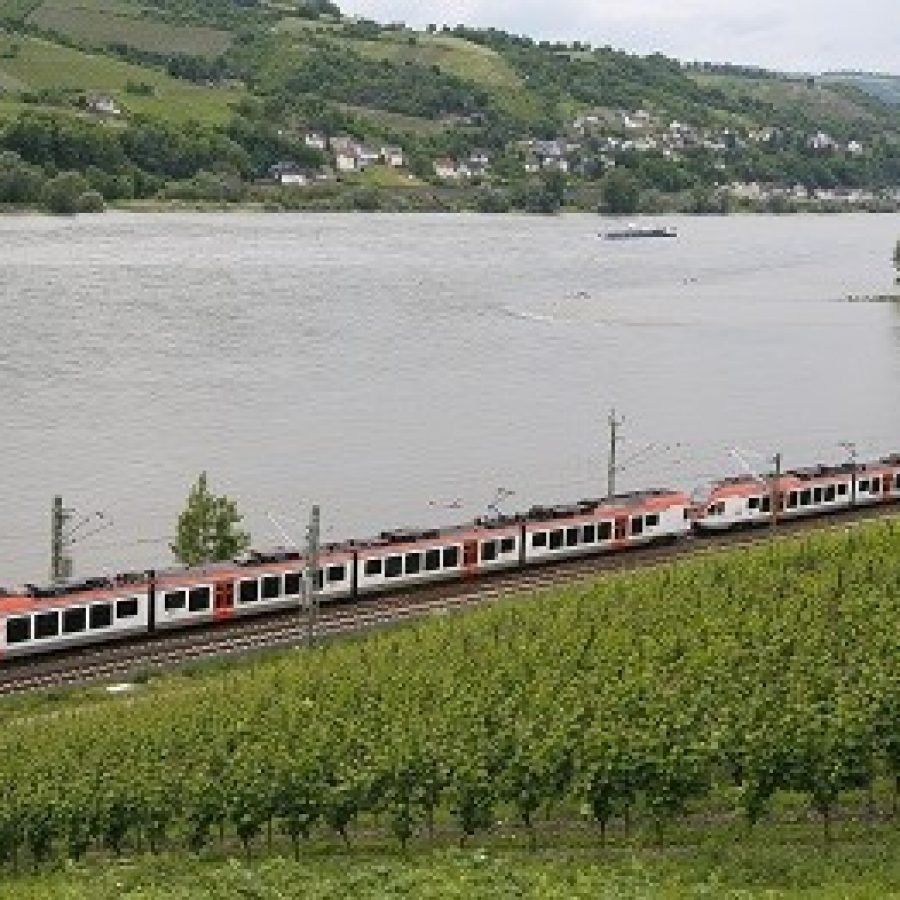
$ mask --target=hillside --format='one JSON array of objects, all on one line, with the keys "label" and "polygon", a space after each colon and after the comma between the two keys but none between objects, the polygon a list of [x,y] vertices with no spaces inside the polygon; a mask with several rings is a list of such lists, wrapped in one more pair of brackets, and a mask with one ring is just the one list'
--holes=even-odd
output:
[{"label": "hillside", "polygon": [[[451,187],[461,203],[551,211],[568,198],[635,208],[645,204],[700,211],[727,210],[748,184],[763,185],[757,198],[767,203],[828,202],[854,196],[859,202],[892,204],[900,178],[900,107],[888,102],[891,93],[858,78],[793,79],[772,73],[718,66],[688,67],[660,55],[642,57],[580,43],[550,44],[497,31],[429,26],[425,31],[344,18],[331,3],[313,0],[291,13],[282,4],[235,0],[0,0],[0,117],[76,116],[84,126],[120,132],[141,127],[142,121],[197,122],[224,151],[219,159],[198,151],[194,167],[155,165],[148,170],[124,147],[122,158],[151,177],[139,180],[138,197],[284,200],[260,184],[310,187],[307,197],[292,196],[292,203],[378,202],[378,186],[408,184],[417,188],[409,197],[427,204]],[[17,153],[21,166],[60,163],[0,135],[0,147]],[[356,194],[350,199],[342,189],[347,172]],[[377,167],[403,170],[390,179]],[[110,200],[118,198],[102,185],[94,185]]]},{"label": "hillside", "polygon": [[[13,896],[391,896],[477,897],[718,896],[882,897],[896,886],[900,668],[895,639],[900,609],[900,532],[892,520],[717,552],[633,572],[611,572],[533,596],[518,596],[449,616],[426,618],[314,647],[194,666],[164,676],[146,673],[123,691],[91,687],[0,701],[0,866]],[[481,890],[471,864],[488,863]]]}]

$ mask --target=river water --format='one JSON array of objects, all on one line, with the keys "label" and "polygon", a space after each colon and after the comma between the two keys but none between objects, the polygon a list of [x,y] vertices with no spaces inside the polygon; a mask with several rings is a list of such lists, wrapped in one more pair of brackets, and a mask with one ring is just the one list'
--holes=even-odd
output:
[{"label": "river water", "polygon": [[484,512],[500,487],[516,492],[503,509],[601,494],[605,486],[606,415],[613,404],[625,418],[620,486],[697,486],[712,476],[765,465],[764,458],[780,449],[788,466],[843,458],[840,441],[855,440],[862,455],[900,449],[900,311],[895,304],[843,303],[847,295],[890,291],[900,216],[662,218],[679,229],[678,240],[600,241],[596,233],[610,223],[585,215],[559,217],[403,215],[123,214],[73,218],[9,217],[0,219],[0,419],[2,530],[0,534],[0,584],[47,579],[50,500],[58,492],[83,515],[103,511],[106,525],[86,523],[74,548],[77,575],[169,562],[167,543],[191,481],[205,468],[215,488],[234,496],[259,547],[301,539],[309,502],[322,504],[326,538],[365,534],[391,526],[451,522]]}]

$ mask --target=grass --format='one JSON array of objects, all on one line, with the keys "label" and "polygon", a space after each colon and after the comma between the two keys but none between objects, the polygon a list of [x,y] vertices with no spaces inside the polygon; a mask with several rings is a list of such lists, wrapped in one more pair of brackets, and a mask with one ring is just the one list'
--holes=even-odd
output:
[{"label": "grass", "polygon": [[363,185],[381,188],[398,188],[422,186],[423,182],[413,176],[406,170],[401,170],[385,165],[380,164],[371,166],[359,173],[342,173],[341,180],[347,183]]},{"label": "grass", "polygon": [[145,51],[213,57],[220,55],[231,44],[231,36],[228,32],[208,27],[185,25],[171,25],[144,17],[140,8],[128,5],[117,0],[79,0],[75,4],[62,0],[45,0],[28,18],[29,23],[89,47],[103,47],[113,43],[120,43]]},{"label": "grass", "polygon": [[532,853],[487,841],[465,850],[442,847],[412,850],[406,853],[372,846],[349,850],[335,845],[310,847],[298,863],[284,855],[269,854],[248,863],[212,851],[201,857],[167,854],[156,857],[139,855],[111,860],[95,859],[0,881],[1,900],[43,900],[51,896],[73,900],[117,900],[121,898],[215,900],[237,898],[373,898],[410,897],[439,900],[458,898],[533,898],[537,900],[570,900],[602,898],[777,898],[802,897],[806,900],[884,900],[900,896],[900,841],[888,832],[873,840],[840,843],[826,851],[800,840],[775,846],[765,840],[744,840],[724,833],[694,845],[652,851],[634,846],[601,851],[591,846],[556,847]]},{"label": "grass", "polygon": [[421,135],[436,134],[446,131],[449,127],[447,123],[421,117],[411,116],[371,107],[363,107],[350,104],[338,103],[339,108],[359,119],[363,120],[381,128],[386,128],[396,132],[408,132]]},{"label": "grass", "polygon": [[770,104],[778,110],[789,113],[794,111],[810,118],[832,117],[853,123],[870,123],[874,121],[872,113],[862,105],[840,91],[818,85],[810,86],[804,81],[791,81],[777,78],[765,79],[749,79],[736,76],[714,73],[688,72],[689,76],[705,86],[716,87],[735,97],[751,97]]},{"label": "grass", "polygon": [[[522,86],[519,77],[503,58],[495,51],[454,36],[404,32],[394,33],[385,33],[376,41],[349,40],[345,42],[361,55],[372,59],[389,61],[398,64],[410,62],[428,66],[437,66],[445,72],[490,88],[505,88]],[[410,45],[410,38],[416,42]]]},{"label": "grass", "polygon": [[[23,89],[34,91],[49,89],[110,93],[127,112],[147,114],[174,121],[196,120],[211,123],[222,123],[231,117],[231,105],[242,95],[239,90],[199,86],[183,80],[175,79],[162,72],[100,55],[95,55],[31,37],[9,36],[0,33],[0,84],[7,80]],[[125,89],[128,82],[152,84],[155,94],[148,96],[126,94]],[[11,58],[3,57],[3,48],[13,44],[19,45],[19,52]]]}]

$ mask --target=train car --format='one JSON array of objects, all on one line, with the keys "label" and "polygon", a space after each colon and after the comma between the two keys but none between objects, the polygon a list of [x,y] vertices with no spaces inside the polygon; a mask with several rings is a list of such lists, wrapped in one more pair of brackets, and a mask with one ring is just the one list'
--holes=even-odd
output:
[{"label": "train car", "polygon": [[677,539],[691,531],[691,499],[682,492],[667,490],[650,490],[615,496],[604,500],[584,500],[572,505],[549,507],[535,507],[527,514],[525,527],[526,563],[533,563],[606,551],[612,551],[656,541]]},{"label": "train car", "polygon": [[115,579],[94,579],[49,589],[28,586],[23,593],[0,595],[0,660],[63,650],[89,644],[111,641],[148,632],[152,617],[149,584],[145,575],[120,576]]},{"label": "train car", "polygon": [[822,465],[786,471],[777,480],[773,477],[764,478],[751,475],[722,479],[714,484],[704,502],[699,505],[695,520],[697,529],[712,531],[772,522],[771,498],[777,493],[778,501],[777,515],[786,519],[820,515],[854,506],[864,506],[900,498],[900,455],[861,465],[844,464],[833,466]]},{"label": "train car", "polygon": [[400,530],[384,532],[376,538],[353,543],[357,552],[357,594],[362,596],[407,586],[464,578],[520,565],[522,561],[522,523],[519,517],[498,517],[491,519],[480,519],[468,525],[422,530]]}]

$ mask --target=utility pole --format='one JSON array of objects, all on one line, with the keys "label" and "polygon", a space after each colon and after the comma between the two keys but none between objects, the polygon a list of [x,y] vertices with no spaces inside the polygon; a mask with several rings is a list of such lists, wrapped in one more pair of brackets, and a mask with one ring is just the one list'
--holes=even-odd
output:
[{"label": "utility pole", "polygon": [[610,440],[608,460],[607,487],[607,496],[610,500],[615,494],[616,490],[616,477],[618,469],[617,464],[617,454],[618,444],[621,439],[619,430],[624,423],[624,419],[616,416],[615,408],[612,408],[608,417],[608,423],[610,430]]},{"label": "utility pole", "polygon": [[773,460],[775,468],[775,472],[772,482],[770,501],[771,511],[771,521],[773,531],[778,527],[778,517],[780,510],[781,493],[782,455],[779,451],[775,455]]},{"label": "utility pole", "polygon": [[321,520],[320,509],[319,505],[313,505],[307,530],[305,593],[307,620],[307,643],[311,647],[314,640],[315,626],[318,613],[319,571],[319,555]]},{"label": "utility pole", "polygon": [[57,495],[53,499],[51,513],[51,564],[50,571],[52,584],[59,584],[72,577],[73,569],[73,562],[67,551],[69,544],[66,535],[66,530],[72,515],[72,510],[64,507],[62,497]]},{"label": "utility pole", "polygon": [[851,485],[851,506],[855,506],[857,499],[857,447],[855,442],[849,441],[841,442],[840,446],[845,449],[848,453],[852,476]]}]

